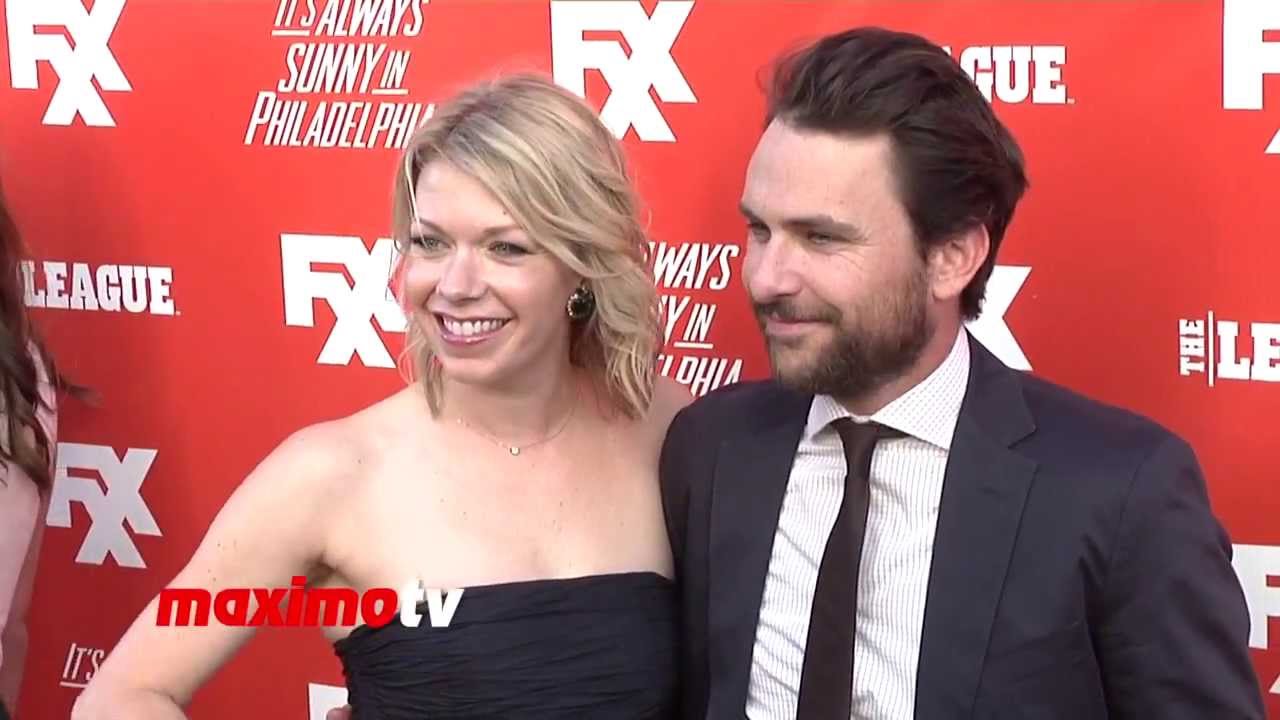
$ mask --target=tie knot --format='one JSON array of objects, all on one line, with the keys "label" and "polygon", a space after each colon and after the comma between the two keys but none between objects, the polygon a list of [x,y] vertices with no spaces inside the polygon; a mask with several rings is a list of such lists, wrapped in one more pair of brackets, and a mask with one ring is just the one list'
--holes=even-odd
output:
[{"label": "tie knot", "polygon": [[840,417],[831,422],[842,438],[851,437],[871,436],[872,439],[890,439],[906,437],[906,433],[875,421],[859,422],[850,417]]},{"label": "tie knot", "polygon": [[850,468],[864,467],[869,465],[871,455],[877,442],[881,440],[905,437],[905,433],[876,422],[859,423],[848,417],[843,417],[832,422],[843,443],[846,457]]}]

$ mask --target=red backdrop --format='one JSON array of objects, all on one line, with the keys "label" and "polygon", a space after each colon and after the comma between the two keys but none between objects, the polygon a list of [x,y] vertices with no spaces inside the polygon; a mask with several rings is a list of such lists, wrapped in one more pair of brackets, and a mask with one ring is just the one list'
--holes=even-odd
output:
[{"label": "red backdrop", "polygon": [[[306,424],[352,411],[392,391],[401,381],[390,360],[402,345],[403,320],[385,293],[390,178],[403,136],[463,83],[500,70],[544,69],[588,97],[624,142],[652,214],[668,320],[668,372],[701,394],[725,382],[764,376],[768,366],[739,281],[743,232],[736,210],[744,168],[760,126],[759,70],[782,49],[824,32],[870,23],[917,31],[947,46],[982,86],[1026,149],[1033,185],[1005,243],[987,311],[973,332],[1009,363],[1151,416],[1190,439],[1206,469],[1214,506],[1231,533],[1253,621],[1251,644],[1272,717],[1280,718],[1280,502],[1271,448],[1280,442],[1280,311],[1275,194],[1280,173],[1280,8],[1278,0],[940,2],[743,0],[560,2],[513,0],[2,0],[0,175],[33,254],[24,271],[29,305],[69,374],[101,392],[100,408],[65,407],[59,469],[35,599],[33,641],[18,717],[65,718],[77,692],[141,607],[183,564],[233,487],[286,434]],[[342,684],[333,653],[314,630],[274,630],[260,635],[197,696],[192,717],[322,717],[324,686]]]}]

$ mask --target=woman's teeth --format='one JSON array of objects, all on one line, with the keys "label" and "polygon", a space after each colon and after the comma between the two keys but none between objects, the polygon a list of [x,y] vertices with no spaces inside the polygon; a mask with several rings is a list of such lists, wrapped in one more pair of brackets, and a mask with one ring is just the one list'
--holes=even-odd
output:
[{"label": "woman's teeth", "polygon": [[465,337],[491,333],[496,331],[504,325],[506,320],[457,321],[449,318],[443,318],[443,323],[447,331],[452,334]]}]

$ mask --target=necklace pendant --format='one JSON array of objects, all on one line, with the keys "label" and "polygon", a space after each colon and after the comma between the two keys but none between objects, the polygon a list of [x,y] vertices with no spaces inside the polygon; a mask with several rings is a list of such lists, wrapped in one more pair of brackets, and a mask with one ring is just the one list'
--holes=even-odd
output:
[{"label": "necklace pendant", "polygon": [[520,448],[512,445],[509,449],[510,454],[517,457],[520,453]]}]

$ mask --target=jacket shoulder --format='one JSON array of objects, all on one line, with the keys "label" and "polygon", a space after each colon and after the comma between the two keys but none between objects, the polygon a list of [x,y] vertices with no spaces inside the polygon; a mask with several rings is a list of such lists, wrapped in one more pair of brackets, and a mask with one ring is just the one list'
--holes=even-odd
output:
[{"label": "jacket shoulder", "polygon": [[1190,451],[1186,441],[1169,428],[1149,417],[1129,409],[1087,396],[1046,379],[1028,374],[1023,377],[1022,386],[1027,405],[1037,420],[1037,435],[1070,452],[1077,460],[1116,461],[1135,467],[1159,448],[1171,444]]},{"label": "jacket shoulder", "polygon": [[720,432],[749,429],[760,424],[807,409],[811,397],[785,388],[773,380],[755,380],[738,382],[720,387],[699,398],[681,411],[683,426],[716,427]]}]

